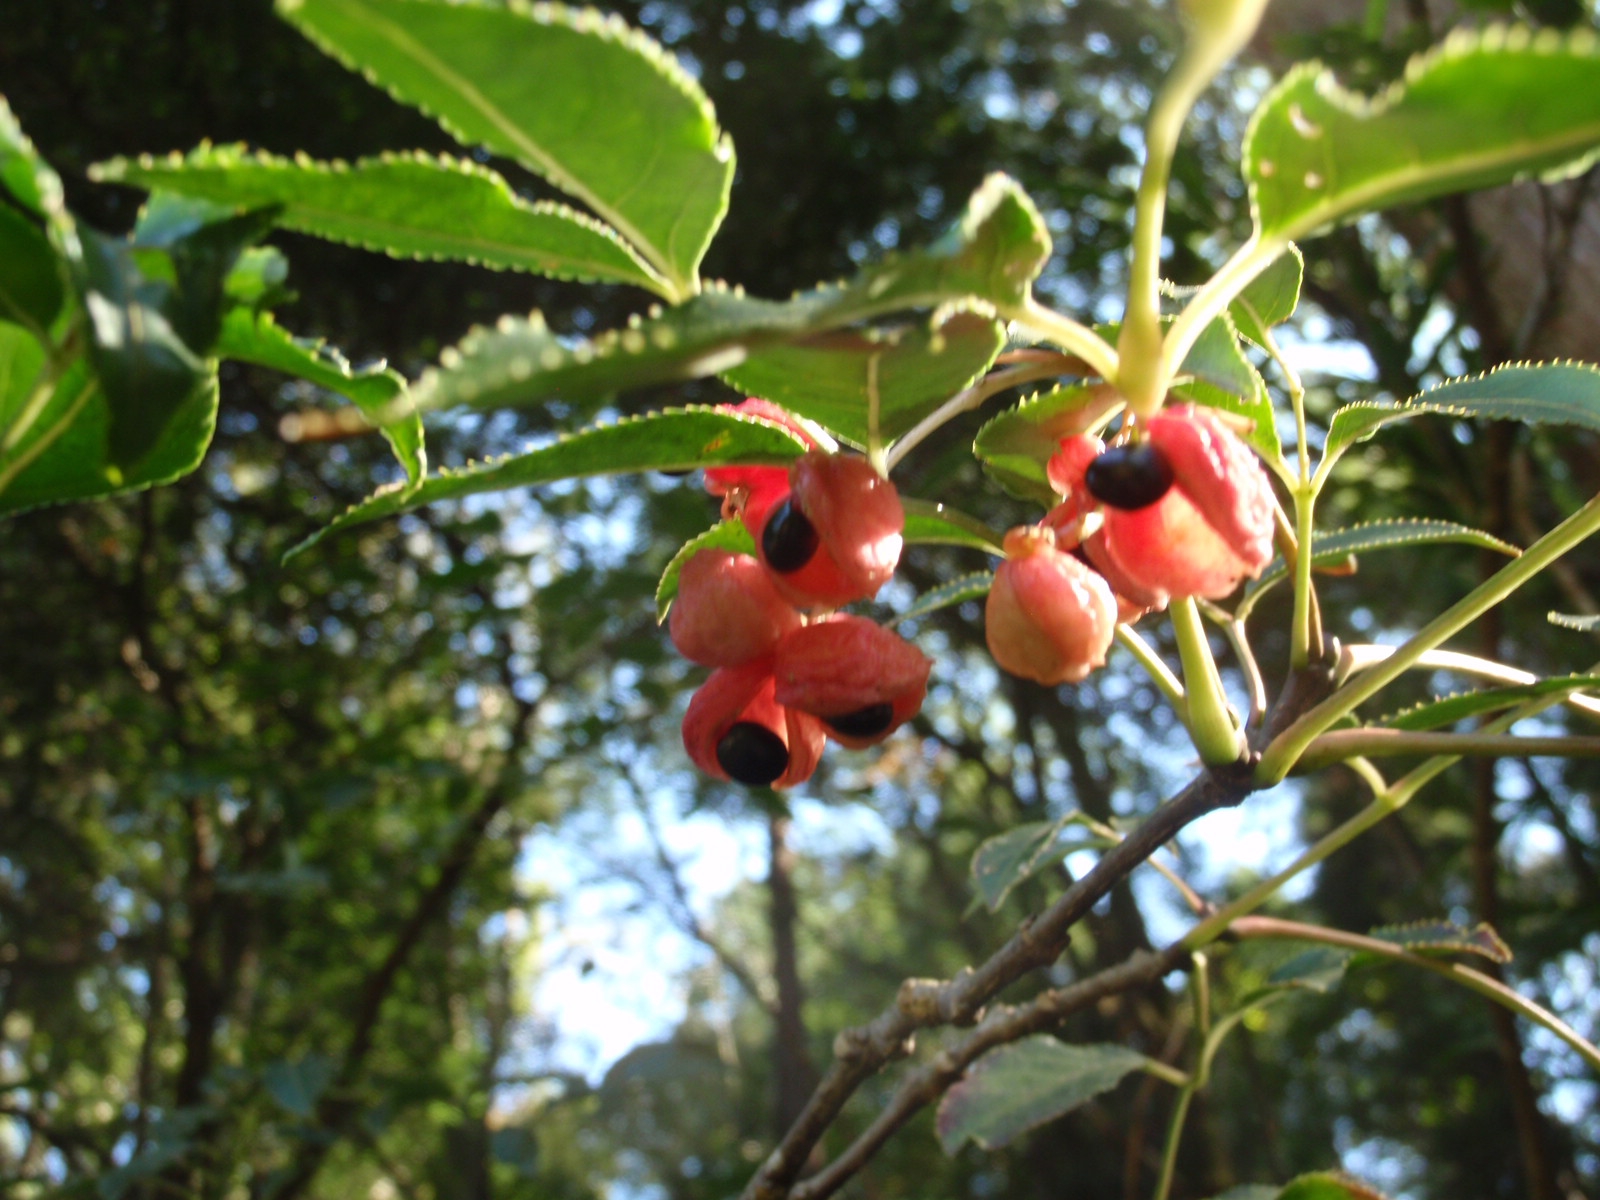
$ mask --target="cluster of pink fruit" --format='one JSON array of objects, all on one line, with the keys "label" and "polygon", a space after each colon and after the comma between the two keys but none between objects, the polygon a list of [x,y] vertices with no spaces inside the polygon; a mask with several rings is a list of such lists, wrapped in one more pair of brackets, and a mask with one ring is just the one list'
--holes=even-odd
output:
[{"label": "cluster of pink fruit", "polygon": [[[713,549],[699,551],[683,566],[669,628],[679,652],[714,671],[691,700],[682,731],[691,760],[712,776],[752,785],[789,787],[811,777],[828,737],[855,749],[875,744],[919,711],[932,664],[918,649],[869,619],[837,612],[837,607],[874,596],[897,568],[905,516],[894,486],[861,457],[823,452],[786,411],[754,398],[732,410],[780,424],[813,446],[790,467],[725,467],[706,471],[707,488],[746,526],[757,547],[756,557]],[[1068,437],[1048,465],[1048,478],[1062,500],[1039,524],[1012,528],[986,604],[986,633],[991,652],[1001,668],[1046,684],[1081,680],[1104,660],[1116,627],[1183,596],[1222,597],[1271,558],[1275,505],[1269,480],[1251,451],[1212,411],[1176,405],[1127,430],[1111,448],[1090,434]]]},{"label": "cluster of pink fruit", "polygon": [[[813,774],[828,736],[853,749],[878,743],[921,708],[932,662],[911,644],[867,618],[834,612],[839,606],[872,597],[893,574],[901,555],[904,514],[897,492],[865,459],[812,449],[789,467],[727,467],[707,470],[707,489],[723,497],[725,514],[741,519],[757,546],[757,557],[712,549],[698,551],[683,567],[669,625],[672,641],[687,659],[715,669],[692,699],[682,727],[690,759],[713,777],[782,788],[798,784]],[[780,424],[815,445],[780,407],[750,399],[734,410]]]}]

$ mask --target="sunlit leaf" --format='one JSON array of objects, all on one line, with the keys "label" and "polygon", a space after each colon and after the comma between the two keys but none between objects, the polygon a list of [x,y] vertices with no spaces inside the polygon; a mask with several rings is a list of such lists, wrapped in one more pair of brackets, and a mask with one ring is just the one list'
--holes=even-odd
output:
[{"label": "sunlit leaf", "polygon": [[1271,328],[1289,319],[1298,306],[1304,271],[1303,257],[1297,247],[1290,245],[1284,253],[1250,282],[1230,303],[1229,313],[1238,332],[1264,348]]},{"label": "sunlit leaf", "polygon": [[395,400],[405,391],[405,378],[381,363],[359,370],[353,369],[338,351],[322,342],[297,339],[276,324],[270,313],[255,314],[238,307],[227,315],[217,347],[218,356],[248,362],[288,374],[347,397],[371,420],[385,422],[380,427],[411,482],[421,481],[426,465],[421,417],[417,412],[397,406]]},{"label": "sunlit leaf", "polygon": [[515,0],[501,6],[392,0],[279,0],[278,10],[314,41],[397,96],[433,116],[459,141],[510,157],[583,202],[631,243],[675,289],[677,298],[692,295],[701,259],[726,210],[734,167],[733,150],[698,83],[652,40],[614,18],[557,4],[534,5]]},{"label": "sunlit leaf", "polygon": [[1485,921],[1468,928],[1451,921],[1419,921],[1376,928],[1369,931],[1369,937],[1398,945],[1410,951],[1425,953],[1466,953],[1486,958],[1502,966],[1512,961],[1512,952],[1494,928]]},{"label": "sunlit leaf", "polygon": [[1576,615],[1553,612],[1547,613],[1547,620],[1558,626],[1585,632],[1593,632],[1600,629],[1600,615]]},{"label": "sunlit leaf", "polygon": [[1387,1200],[1381,1193],[1354,1179],[1341,1173],[1315,1173],[1298,1177],[1285,1186],[1278,1194],[1278,1200]]},{"label": "sunlit leaf", "polygon": [[1405,79],[1373,100],[1343,90],[1325,67],[1311,63],[1293,69],[1265,98],[1250,121],[1243,160],[1257,226],[1266,241],[1293,240],[1362,213],[1458,191],[1486,187],[1534,174],[1573,173],[1590,161],[1600,142],[1600,40],[1586,27],[1565,36],[1554,29],[1535,34],[1526,28],[1463,30],[1409,65]]},{"label": "sunlit leaf", "polygon": [[988,421],[975,436],[973,451],[993,478],[1018,498],[1036,500],[1048,506],[1058,500],[1047,482],[1046,463],[1059,450],[1061,439],[1098,428],[1123,402],[1114,388],[1101,382],[1063,386],[1025,400]]},{"label": "sunlit leaf", "polygon": [[[1349,556],[1379,550],[1438,544],[1459,544],[1494,550],[1514,557],[1520,553],[1517,547],[1483,531],[1449,521],[1425,519],[1377,521],[1337,530],[1324,530],[1313,533],[1312,562],[1325,566],[1343,563]],[[1280,557],[1272,560],[1258,579],[1249,584],[1235,614],[1242,619],[1248,615],[1264,593],[1287,577],[1287,563]]]},{"label": "sunlit leaf", "polygon": [[351,163],[279,158],[238,146],[202,147],[185,156],[112,160],[97,167],[95,177],[166,190],[242,208],[279,207],[277,222],[282,227],[400,257],[461,260],[492,268],[528,271],[565,279],[627,283],[661,292],[662,280],[608,225],[555,201],[528,202],[515,195],[500,174],[470,161],[418,153],[388,154]]},{"label": "sunlit leaf", "polygon": [[1543,680],[1532,683],[1474,690],[1435,699],[1411,707],[1378,722],[1386,727],[1409,731],[1425,731],[1440,728],[1467,719],[1511,708],[1531,699],[1600,688],[1600,675],[1577,675]]},{"label": "sunlit leaf", "polygon": [[942,544],[963,546],[993,554],[1001,554],[1001,535],[978,520],[947,505],[911,497],[901,497],[906,517],[903,537],[906,544]]}]

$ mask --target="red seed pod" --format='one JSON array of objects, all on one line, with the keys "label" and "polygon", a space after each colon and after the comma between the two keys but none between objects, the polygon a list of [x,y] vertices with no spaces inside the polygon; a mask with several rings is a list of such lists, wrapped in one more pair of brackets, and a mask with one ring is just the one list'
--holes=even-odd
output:
[{"label": "red seed pod", "polygon": [[1169,466],[1174,483],[1157,502],[1129,511],[1108,506],[1104,511],[1103,545],[1106,558],[1136,587],[1157,595],[1219,599],[1233,591],[1244,577],[1255,577],[1271,559],[1275,508],[1269,478],[1249,448],[1208,410],[1184,404],[1166,409],[1145,423],[1148,439]]},{"label": "red seed pod", "polygon": [[802,616],[778,594],[769,574],[754,557],[718,549],[707,549],[694,554],[681,569],[677,596],[669,616],[669,635],[680,652],[692,661],[710,667],[731,667],[771,654],[784,634],[802,625]]},{"label": "red seed pod", "polygon": [[1164,608],[1168,602],[1167,594],[1142,587],[1126,575],[1111,558],[1105,548],[1103,530],[1098,530],[1082,542],[1079,551],[1093,569],[1105,578],[1116,599],[1118,612],[1118,624],[1131,624],[1148,612]]},{"label": "red seed pod", "polygon": [[1090,434],[1079,434],[1061,439],[1059,449],[1046,464],[1047,478],[1053,490],[1062,497],[1070,497],[1083,490],[1085,474],[1090,464],[1105,451],[1102,439]]},{"label": "red seed pod", "polygon": [[910,643],[867,618],[836,614],[788,633],[779,644],[775,655],[776,701],[821,719],[829,737],[856,750],[880,742],[921,708],[932,662]]},{"label": "red seed pod", "polygon": [[1008,672],[1049,685],[1082,680],[1093,668],[1103,665],[1117,623],[1117,604],[1109,585],[1100,575],[1071,555],[1059,550],[1049,529],[1026,525],[1009,531],[1005,539],[1006,560],[998,569],[985,606],[986,641],[997,663]]},{"label": "red seed pod", "polygon": [[741,514],[781,595],[799,607],[834,607],[873,596],[893,574],[901,552],[904,514],[896,489],[863,458],[810,451],[790,467],[788,492],[753,494]]},{"label": "red seed pod", "polygon": [[754,786],[791,787],[806,780],[814,773],[825,743],[822,725],[814,716],[778,705],[773,698],[774,682],[771,659],[759,659],[741,666],[717,669],[692,697],[682,728],[684,745],[692,761],[710,776]]},{"label": "red seed pod", "polygon": [[[716,496],[728,496],[742,491],[747,496],[763,492],[784,491],[788,489],[788,471],[784,466],[716,466],[705,470],[705,484],[708,492]],[[815,441],[786,410],[771,402],[760,398],[750,398],[737,405],[717,405],[719,410],[762,419],[783,427],[796,435],[809,447],[815,447]]]}]

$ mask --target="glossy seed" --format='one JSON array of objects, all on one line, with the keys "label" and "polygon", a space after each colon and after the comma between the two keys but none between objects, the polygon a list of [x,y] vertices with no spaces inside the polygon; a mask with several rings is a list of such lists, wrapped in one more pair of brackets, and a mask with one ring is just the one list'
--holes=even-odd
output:
[{"label": "glossy seed", "polygon": [[1111,447],[1101,454],[1088,466],[1084,479],[1089,492],[1103,503],[1120,510],[1137,510],[1156,503],[1167,493],[1173,482],[1173,473],[1164,455],[1154,445],[1146,444]]},{"label": "glossy seed", "polygon": [[884,732],[889,728],[893,718],[893,705],[887,702],[865,706],[855,711],[837,716],[822,718],[827,725],[840,734],[849,737],[874,737]]},{"label": "glossy seed", "polygon": [[733,781],[752,786],[768,786],[784,774],[789,764],[788,750],[782,739],[769,728],[753,722],[741,721],[732,725],[722,737],[716,747],[717,762]]},{"label": "glossy seed", "polygon": [[813,524],[794,503],[793,497],[789,496],[774,508],[764,527],[761,540],[763,556],[768,567],[778,573],[790,573],[801,569],[814,557],[819,544],[819,536]]}]

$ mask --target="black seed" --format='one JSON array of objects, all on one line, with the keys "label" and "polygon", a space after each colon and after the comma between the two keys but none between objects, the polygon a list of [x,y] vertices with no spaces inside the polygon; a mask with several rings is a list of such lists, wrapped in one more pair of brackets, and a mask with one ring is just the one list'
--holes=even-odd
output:
[{"label": "black seed", "polygon": [[837,716],[822,718],[825,723],[841,735],[852,737],[873,737],[886,731],[890,726],[893,715],[893,705],[886,702],[866,706],[855,711]]},{"label": "black seed", "polygon": [[769,728],[750,721],[740,721],[731,726],[716,745],[716,757],[719,764],[732,780],[751,786],[765,786],[779,778],[789,767],[789,754],[783,740]]},{"label": "black seed", "polygon": [[1157,502],[1166,494],[1173,482],[1173,473],[1163,454],[1154,445],[1146,444],[1118,446],[1106,450],[1090,463],[1085,475],[1085,482],[1089,491],[1095,498],[1112,507],[1124,510],[1141,509]]},{"label": "black seed", "polygon": [[795,505],[791,494],[773,509],[762,533],[762,551],[767,565],[776,572],[789,573],[801,569],[812,559],[819,545],[819,538],[815,528],[805,514]]}]

